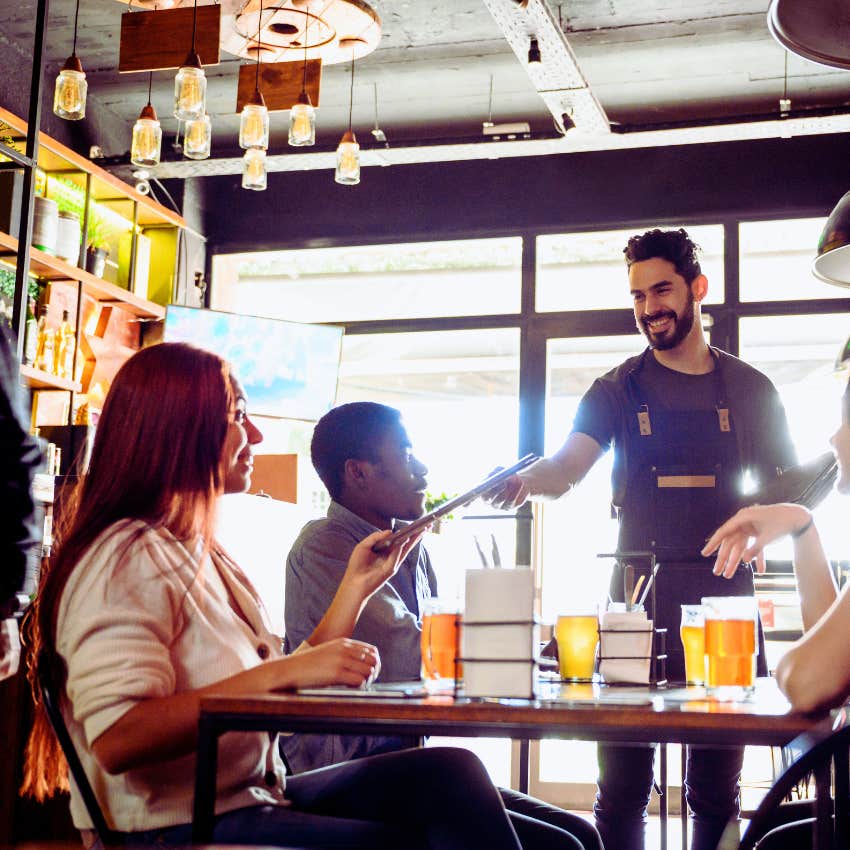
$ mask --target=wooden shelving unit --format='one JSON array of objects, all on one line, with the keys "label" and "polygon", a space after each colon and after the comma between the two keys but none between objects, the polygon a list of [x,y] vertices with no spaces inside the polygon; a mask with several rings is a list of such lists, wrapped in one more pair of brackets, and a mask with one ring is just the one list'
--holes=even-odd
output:
[{"label": "wooden shelving unit", "polygon": [[74,381],[25,365],[20,365],[20,374],[22,381],[30,388],[36,390],[58,390],[78,393],[82,392],[82,385],[78,382]]}]

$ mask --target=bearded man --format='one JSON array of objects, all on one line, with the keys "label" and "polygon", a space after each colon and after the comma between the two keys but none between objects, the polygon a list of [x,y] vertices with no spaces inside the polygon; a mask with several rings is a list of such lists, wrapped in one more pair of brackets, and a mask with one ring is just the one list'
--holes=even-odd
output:
[{"label": "bearded man", "polygon": [[[680,605],[698,603],[703,596],[754,595],[752,568],[746,564],[730,579],[712,574],[713,561],[700,555],[708,535],[739,508],[744,478],[763,482],[796,461],[785,415],[776,389],[765,375],[738,359],[707,344],[700,313],[709,285],[697,258],[697,247],[684,230],[654,230],[632,237],[624,250],[636,324],[648,341],[648,348],[595,381],[582,399],[570,434],[560,450],[515,476],[490,500],[498,507],[515,508],[527,499],[556,499],[575,487],[607,449],[613,448],[612,501],[619,520],[618,551],[654,552],[659,562],[653,616],[657,627],[667,629],[667,678],[685,682],[684,655],[679,639]],[[646,812],[653,780],[654,747],[600,743],[598,750],[599,772],[595,816],[605,846],[617,850],[643,850]],[[693,822],[692,850],[714,850],[728,821],[739,816],[739,787],[744,748],[717,750],[689,746],[685,787]],[[611,578],[611,597],[623,602],[622,563]],[[763,637],[759,626],[759,675],[766,675]]]}]

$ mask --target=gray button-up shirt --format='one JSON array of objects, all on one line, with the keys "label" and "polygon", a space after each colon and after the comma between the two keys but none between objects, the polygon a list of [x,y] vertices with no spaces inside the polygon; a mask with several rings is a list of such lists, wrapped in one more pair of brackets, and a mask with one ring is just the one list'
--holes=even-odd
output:
[{"label": "gray button-up shirt", "polygon": [[[349,556],[358,542],[378,529],[336,502],[331,502],[326,518],[309,522],[302,530],[287,558],[285,582],[285,651],[290,652],[308,638],[326,612],[345,572]],[[425,600],[437,593],[436,579],[427,552],[420,542],[410,551],[394,576],[371,597],[364,607],[352,637],[377,646],[381,657],[380,681],[400,681],[420,678],[421,609]],[[284,752],[294,773],[358,757],[415,745],[418,739],[400,737],[293,735],[283,740]]]}]

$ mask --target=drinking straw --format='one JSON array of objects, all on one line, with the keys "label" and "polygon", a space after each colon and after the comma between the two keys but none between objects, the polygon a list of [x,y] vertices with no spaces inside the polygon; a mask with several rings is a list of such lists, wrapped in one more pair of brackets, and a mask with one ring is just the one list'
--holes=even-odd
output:
[{"label": "drinking straw", "polygon": [[639,577],[633,591],[629,605],[629,609],[635,608],[640,590],[645,579],[645,575],[641,574]]}]

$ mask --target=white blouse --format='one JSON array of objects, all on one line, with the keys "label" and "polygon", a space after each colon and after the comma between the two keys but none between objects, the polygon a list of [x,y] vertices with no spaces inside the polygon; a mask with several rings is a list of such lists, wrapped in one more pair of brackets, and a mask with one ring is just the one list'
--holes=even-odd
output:
[{"label": "white blouse", "polygon": [[[283,654],[280,639],[271,632],[266,612],[247,578],[229,556],[215,554],[200,565],[201,546],[193,553],[166,530],[135,520],[125,520],[110,527],[92,544],[72,573],[62,595],[57,620],[57,649],[67,666],[67,697],[61,708],[74,745],[110,827],[126,833],[191,823],[196,755],[192,754],[111,776],[101,768],[90,750],[93,742],[139,702],[201,688]],[[278,754],[276,737],[267,734],[233,732],[220,737],[216,812],[225,812],[248,805],[269,804],[284,805],[284,766]],[[76,828],[92,828],[81,797],[72,783],[71,812]],[[227,587],[248,621],[236,616],[228,601]],[[264,780],[267,770],[274,770],[277,782],[270,789]]]}]

